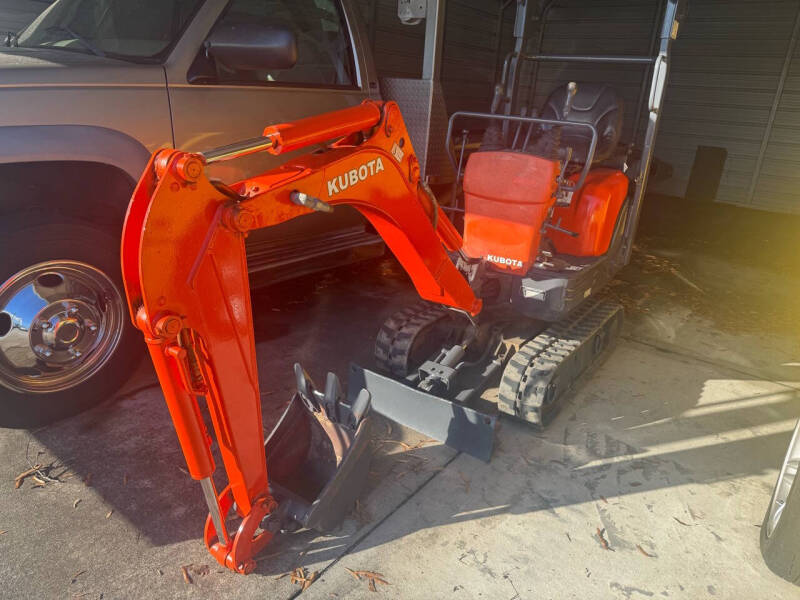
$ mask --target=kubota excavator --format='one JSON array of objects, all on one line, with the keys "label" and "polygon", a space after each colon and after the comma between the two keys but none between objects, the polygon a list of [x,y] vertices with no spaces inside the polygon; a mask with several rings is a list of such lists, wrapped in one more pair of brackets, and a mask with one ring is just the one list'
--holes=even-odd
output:
[{"label": "kubota excavator", "polygon": [[[649,144],[631,196],[628,176],[620,169],[595,164],[618,145],[621,123],[621,102],[609,87],[571,83],[553,92],[544,117],[466,114],[529,127],[522,145],[508,144],[509,129],[488,128],[482,148],[469,157],[464,174],[465,222],[463,239],[423,179],[401,112],[394,102],[367,101],[355,107],[266,128],[259,138],[202,153],[161,150],[151,159],[132,197],[123,231],[122,270],[131,317],[144,335],[192,478],[200,481],[209,510],[203,539],[220,564],[244,574],[255,568],[254,556],[278,532],[298,526],[328,530],[339,524],[360,491],[368,470],[371,411],[378,412],[488,460],[496,415],[477,403],[488,385],[500,378],[499,409],[542,426],[556,411],[563,392],[607,351],[619,331],[622,313],[617,305],[596,298],[596,291],[628,257],[658,119],[647,128]],[[244,239],[249,232],[318,211],[329,212],[342,203],[355,207],[372,224],[407,272],[426,306],[402,312],[383,325],[376,344],[376,361],[390,376],[351,366],[346,394],[337,377],[329,373],[323,391],[296,365],[297,390],[272,433],[264,440]],[[262,151],[278,155],[327,143],[326,147],[289,160],[279,168],[231,185],[210,179],[204,169],[208,164]],[[660,53],[654,60],[649,113],[658,113],[663,95],[669,44],[677,32],[676,1],[668,0]],[[204,397],[229,483],[221,492],[213,485],[214,460],[198,397]]]}]

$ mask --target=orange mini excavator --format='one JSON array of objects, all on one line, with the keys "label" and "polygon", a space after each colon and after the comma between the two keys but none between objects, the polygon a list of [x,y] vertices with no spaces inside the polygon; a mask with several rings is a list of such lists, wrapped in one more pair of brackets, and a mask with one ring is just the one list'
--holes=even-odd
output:
[{"label": "orange mini excavator", "polygon": [[[491,383],[499,383],[496,400],[501,411],[542,426],[552,417],[565,390],[609,349],[622,323],[619,306],[596,298],[596,292],[629,255],[664,90],[669,45],[677,31],[676,0],[668,0],[660,53],[653,59],[650,114],[641,166],[629,191],[627,172],[598,162],[608,157],[620,138],[621,102],[608,86],[570,84],[554,92],[541,118],[474,113],[489,120],[529,126],[522,145],[507,142],[511,128],[488,130],[482,148],[470,156],[464,173],[465,223],[463,239],[424,181],[398,104],[368,100],[359,106],[268,128],[258,138],[202,153],[162,150],[153,155],[132,197],[122,235],[122,271],[131,317],[144,335],[191,477],[200,481],[209,512],[203,539],[218,562],[242,574],[253,570],[255,554],[278,532],[302,526],[328,531],[339,523],[359,494],[368,471],[368,435],[374,411],[484,459],[489,459],[497,412],[486,408]],[[329,212],[342,203],[355,207],[371,223],[406,271],[426,304],[397,314],[379,331],[375,358],[386,376],[352,365],[346,390],[331,372],[320,390],[298,364],[295,368],[297,390],[271,434],[264,439],[244,239],[250,232],[318,211]],[[277,154],[328,144],[256,177],[228,185],[208,178],[205,165],[261,151]],[[215,488],[211,439],[197,398],[204,398],[229,483],[220,491]]]}]

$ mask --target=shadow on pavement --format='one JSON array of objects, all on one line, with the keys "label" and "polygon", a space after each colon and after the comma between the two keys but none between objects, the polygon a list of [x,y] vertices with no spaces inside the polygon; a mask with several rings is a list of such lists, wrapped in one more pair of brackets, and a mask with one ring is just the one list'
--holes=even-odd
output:
[{"label": "shadow on pavement", "polygon": [[[797,417],[798,390],[776,384],[773,392],[726,397],[719,403],[698,404],[721,369],[669,354],[663,356],[634,342],[623,342],[616,354],[566,407],[545,434],[538,434],[519,423],[503,419],[493,460],[487,465],[435,445],[376,457],[364,501],[373,514],[361,524],[351,518],[338,536],[319,537],[307,531],[279,537],[267,548],[256,572],[273,575],[294,567],[298,551],[318,561],[334,560],[365,537],[368,532],[431,481],[452,478],[451,487],[458,494],[457,511],[438,510],[422,514],[425,528],[483,518],[492,515],[547,511],[593,499],[696,483],[711,483],[764,472],[777,466],[790,434],[787,422]],[[89,486],[156,546],[199,538],[206,513],[199,486],[182,471],[184,462],[159,388],[152,387],[33,433],[36,443],[84,480],[91,474]],[[387,316],[416,298],[404,274],[390,258],[254,292],[254,304],[265,430],[269,429],[292,393],[291,363],[300,361],[320,381],[329,369],[343,376],[350,360],[370,366],[374,335]],[[748,377],[732,371],[724,374],[731,388]],[[456,460],[470,472],[443,467]],[[405,488],[403,472],[417,469],[407,480],[415,483]],[[387,543],[387,539],[376,537],[372,543]],[[624,424],[613,421],[621,414]]]}]

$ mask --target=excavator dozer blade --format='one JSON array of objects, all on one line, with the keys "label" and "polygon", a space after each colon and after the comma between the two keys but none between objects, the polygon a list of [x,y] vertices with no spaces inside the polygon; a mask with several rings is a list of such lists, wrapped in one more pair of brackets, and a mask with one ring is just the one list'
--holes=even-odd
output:
[{"label": "excavator dozer blade", "polygon": [[448,400],[411,387],[393,379],[351,363],[348,376],[348,389],[351,394],[368,392],[371,399],[371,410],[403,425],[429,436],[457,450],[488,462],[492,453],[497,414],[485,413],[460,403]]},{"label": "excavator dozer blade", "polygon": [[371,398],[365,393],[356,397],[352,403],[345,404],[337,377],[329,373],[324,394],[315,390],[311,381],[299,365],[294,365],[298,381],[298,390],[265,442],[265,448],[271,493],[278,500],[282,516],[304,527],[326,532],[335,529],[351,509],[364,486],[369,470],[370,453],[369,445],[372,420],[369,415]]}]

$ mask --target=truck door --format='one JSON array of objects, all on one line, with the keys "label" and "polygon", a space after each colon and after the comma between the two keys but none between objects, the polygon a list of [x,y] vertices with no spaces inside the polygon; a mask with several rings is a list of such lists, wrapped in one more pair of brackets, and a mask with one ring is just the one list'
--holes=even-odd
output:
[{"label": "truck door", "polygon": [[[358,40],[351,31],[341,0],[231,0],[217,15],[197,15],[200,21],[206,21],[203,33],[194,31],[188,48],[182,48],[178,56],[166,65],[176,147],[189,151],[206,149],[259,135],[265,125],[289,121],[358,104],[368,95],[362,77],[363,68],[356,55]],[[216,29],[246,23],[285,27],[292,31],[297,39],[298,57],[294,67],[283,70],[234,71],[216,62],[205,50],[204,44]],[[227,180],[235,180],[262,171],[275,163],[268,154],[217,166],[215,175]]]},{"label": "truck door", "polygon": [[[198,25],[205,23],[203,34],[193,33],[176,51],[166,67],[176,147],[191,151],[199,151],[258,136],[266,125],[289,121],[358,104],[369,95],[368,58],[349,2],[338,0],[232,0],[214,14],[207,7],[198,17]],[[283,70],[236,71],[216,62],[205,50],[204,44],[216,29],[244,23],[285,27],[293,32],[297,41],[297,62],[292,68]],[[288,223],[265,234],[274,240],[283,237],[298,243],[331,232],[359,229],[363,238],[364,222],[354,210],[346,208],[331,215],[313,215],[297,223]],[[227,182],[232,182],[276,166],[286,160],[263,153],[212,166],[211,174]],[[247,244],[256,249],[261,235]]]}]

